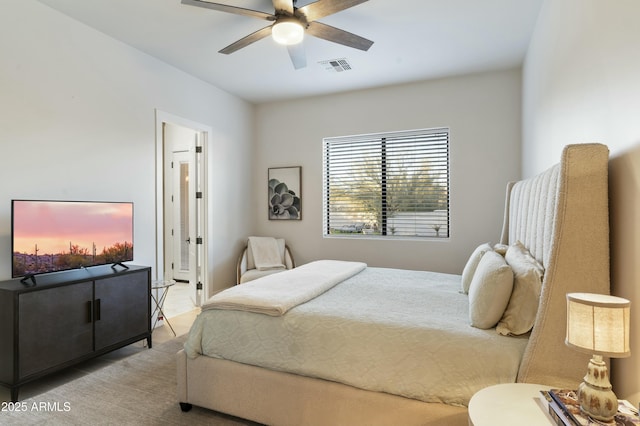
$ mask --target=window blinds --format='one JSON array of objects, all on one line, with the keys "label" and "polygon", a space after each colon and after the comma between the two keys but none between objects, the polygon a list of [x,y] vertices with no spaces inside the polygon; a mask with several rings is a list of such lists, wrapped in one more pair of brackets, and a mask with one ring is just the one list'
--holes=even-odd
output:
[{"label": "window blinds", "polygon": [[323,155],[324,175],[324,235],[360,236],[364,234],[392,237],[432,237],[447,238],[449,234],[449,128],[438,128],[388,133],[328,138],[324,139]]}]

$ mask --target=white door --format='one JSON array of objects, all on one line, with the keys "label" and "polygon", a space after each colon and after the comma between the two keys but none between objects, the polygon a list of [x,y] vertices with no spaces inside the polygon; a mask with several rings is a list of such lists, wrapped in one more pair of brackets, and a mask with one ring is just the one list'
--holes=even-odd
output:
[{"label": "white door", "polygon": [[189,284],[189,295],[194,305],[199,306],[203,287],[201,283],[205,282],[203,264],[205,260],[203,238],[205,234],[203,188],[205,177],[203,147],[200,140],[203,136],[199,131],[172,124],[165,123],[164,128],[165,161],[164,196],[164,205],[165,277]]},{"label": "white door", "polygon": [[196,221],[194,216],[195,212],[195,189],[193,184],[195,180],[195,152],[185,151],[173,152],[171,175],[172,173],[172,200],[171,204],[173,221],[171,233],[172,237],[173,257],[173,278],[179,281],[191,281],[191,275],[195,269],[196,255],[194,248],[196,244]]}]

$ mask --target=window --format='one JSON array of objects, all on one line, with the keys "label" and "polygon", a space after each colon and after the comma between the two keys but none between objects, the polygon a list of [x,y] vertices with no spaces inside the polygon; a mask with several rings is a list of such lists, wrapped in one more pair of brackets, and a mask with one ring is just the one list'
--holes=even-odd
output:
[{"label": "window", "polygon": [[324,236],[364,237],[368,235],[386,238],[405,238],[410,237],[449,238],[449,128],[437,128],[411,131],[328,138],[324,138],[323,159]]}]

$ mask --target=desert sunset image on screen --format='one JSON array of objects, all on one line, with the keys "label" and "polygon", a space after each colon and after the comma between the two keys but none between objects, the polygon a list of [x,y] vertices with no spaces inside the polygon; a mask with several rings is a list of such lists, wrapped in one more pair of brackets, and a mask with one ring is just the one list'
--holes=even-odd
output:
[{"label": "desert sunset image on screen", "polygon": [[129,202],[122,203],[110,202],[25,201],[14,199],[12,211],[13,276],[17,277],[26,275],[65,270],[133,260],[133,204]]}]

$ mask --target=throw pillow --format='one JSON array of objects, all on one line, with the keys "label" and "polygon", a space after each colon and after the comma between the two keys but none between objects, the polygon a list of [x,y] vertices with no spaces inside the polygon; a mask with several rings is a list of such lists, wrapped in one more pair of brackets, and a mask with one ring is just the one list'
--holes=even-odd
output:
[{"label": "throw pillow", "polygon": [[514,275],[514,287],[507,307],[501,319],[496,328],[497,332],[502,335],[520,335],[529,332],[533,327],[538,309],[544,269],[540,263],[534,258],[523,244],[518,241],[509,247],[505,256],[506,261],[512,268]]},{"label": "throw pillow", "polygon": [[474,274],[483,255],[488,251],[492,250],[490,243],[485,243],[480,245],[473,251],[466,264],[463,270],[461,279],[462,287],[461,292],[465,294],[469,294],[469,288]]},{"label": "throw pillow", "polygon": [[488,251],[482,257],[472,280],[469,290],[469,312],[471,325],[478,328],[485,329],[494,327],[502,317],[510,298],[513,286],[513,273],[511,268],[502,256],[493,251]]},{"label": "throw pillow", "polygon": [[509,246],[505,244],[495,244],[493,248],[493,250],[504,257],[505,256]]}]

